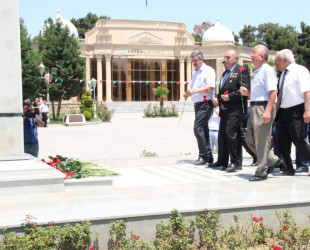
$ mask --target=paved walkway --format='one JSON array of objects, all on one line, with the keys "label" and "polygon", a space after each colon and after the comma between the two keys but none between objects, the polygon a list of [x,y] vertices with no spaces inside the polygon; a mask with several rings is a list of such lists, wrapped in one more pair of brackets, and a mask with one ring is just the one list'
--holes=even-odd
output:
[{"label": "paved walkway", "polygon": [[68,127],[61,125],[51,125],[47,128],[39,128],[39,135],[40,147],[39,158],[45,157],[49,155],[59,154],[71,157],[76,157],[82,160],[95,160],[108,159],[131,158],[139,158],[143,150],[155,152],[160,156],[170,156],[188,153],[194,154],[198,150],[193,132],[193,124],[194,114],[191,112],[184,114],[179,125],[179,118],[143,118],[141,113],[115,113],[111,123],[105,123],[75,127]]},{"label": "paved walkway", "polygon": [[[252,160],[245,154],[243,170],[235,173],[228,173],[201,166],[197,167],[192,164],[197,158],[197,147],[195,138],[193,134],[193,113],[185,113],[179,126],[179,118],[166,118],[146,119],[140,114],[126,114],[116,113],[112,123],[106,123],[81,127],[65,127],[61,125],[52,125],[47,128],[39,128],[40,146],[40,157],[58,154],[98,163],[101,166],[118,172],[122,175],[115,178],[114,186],[72,187],[66,187],[64,193],[34,194],[15,196],[0,197],[0,226],[19,226],[27,213],[36,217],[38,222],[56,221],[55,222],[87,220],[151,214],[165,214],[175,208],[181,211],[199,211],[205,209],[223,209],[241,207],[267,206],[277,204],[284,204],[310,202],[310,178],[305,174],[299,174],[293,177],[270,177],[267,181],[254,183],[247,181],[256,169],[249,166]],[[139,156],[144,149],[158,153],[159,157],[147,158]]]}]

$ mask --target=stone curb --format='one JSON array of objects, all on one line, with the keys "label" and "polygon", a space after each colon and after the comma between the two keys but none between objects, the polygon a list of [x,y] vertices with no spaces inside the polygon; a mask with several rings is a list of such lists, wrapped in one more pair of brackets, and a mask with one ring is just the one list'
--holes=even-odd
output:
[{"label": "stone curb", "polygon": [[113,185],[114,177],[88,177],[90,178],[74,179],[69,179],[64,181],[64,183],[65,187],[78,186],[98,186],[102,185],[106,186],[109,185]]}]

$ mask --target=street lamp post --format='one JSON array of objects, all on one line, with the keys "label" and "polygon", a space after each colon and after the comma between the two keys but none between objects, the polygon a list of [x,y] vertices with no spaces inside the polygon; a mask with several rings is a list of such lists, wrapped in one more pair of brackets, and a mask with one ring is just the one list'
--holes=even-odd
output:
[{"label": "street lamp post", "polygon": [[[52,74],[49,73],[49,68],[47,74],[45,74],[44,79],[46,80],[47,84],[47,103],[49,103],[49,84],[52,78]],[[38,66],[40,74],[41,74],[41,78],[43,78],[43,74],[45,70],[45,67],[42,62],[41,62],[39,66]],[[56,74],[58,70],[58,68],[52,68],[52,72]]]},{"label": "street lamp post", "polygon": [[88,86],[92,92],[93,89],[94,93],[94,118],[97,118],[96,109],[96,93],[95,91],[97,80],[93,78],[91,80],[89,79],[87,80]]}]

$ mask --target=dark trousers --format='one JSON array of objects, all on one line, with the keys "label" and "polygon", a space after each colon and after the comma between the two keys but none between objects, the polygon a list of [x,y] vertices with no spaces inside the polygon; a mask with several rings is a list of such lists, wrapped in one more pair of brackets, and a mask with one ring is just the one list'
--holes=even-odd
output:
[{"label": "dark trousers", "polygon": [[306,160],[310,161],[310,146],[304,139],[304,135],[305,125],[303,117],[304,109],[304,104],[299,104],[301,105],[294,106],[290,108],[284,109],[280,109],[279,112],[278,142],[279,150],[284,160],[286,167],[283,171],[287,172],[294,173],[295,171],[292,164],[291,155],[290,157],[291,149],[291,143],[293,143],[297,149],[302,155]]},{"label": "dark trousers", "polygon": [[198,145],[199,151],[199,156],[208,161],[212,156],[211,147],[210,149],[209,131],[208,122],[212,114],[213,109],[213,105],[211,100],[210,100],[206,102],[195,103],[194,107],[195,109],[194,133],[196,137]]},{"label": "dark trousers", "polygon": [[[296,150],[296,167],[307,168],[309,167],[309,163],[302,155],[298,150],[297,148]],[[307,143],[308,139],[308,125],[310,124],[305,124],[304,137],[304,139]]]},{"label": "dark trousers", "polygon": [[42,120],[44,123],[44,127],[48,126],[47,125],[47,121],[48,119],[47,114],[48,113],[44,112],[42,114],[43,118],[42,116]]},{"label": "dark trousers", "polygon": [[219,144],[218,157],[218,163],[222,165],[227,166],[228,165],[229,157],[230,155],[231,163],[238,165],[242,165],[242,143],[240,129],[240,125],[243,119],[243,115],[238,116],[227,116],[221,117],[218,140]]}]

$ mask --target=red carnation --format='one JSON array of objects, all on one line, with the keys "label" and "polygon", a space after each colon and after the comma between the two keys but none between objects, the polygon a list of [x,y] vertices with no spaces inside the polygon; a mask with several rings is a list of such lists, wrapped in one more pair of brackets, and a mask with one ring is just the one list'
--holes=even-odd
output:
[{"label": "red carnation", "polygon": [[257,221],[257,217],[253,217],[252,220],[253,221],[257,222],[255,221]]},{"label": "red carnation", "polygon": [[207,88],[206,87],[205,92],[209,92],[209,88]]},{"label": "red carnation", "polygon": [[203,97],[203,102],[207,102],[207,99],[205,95]]},{"label": "red carnation", "polygon": [[73,176],[74,174],[73,170],[72,172],[71,170],[68,174],[69,176]]},{"label": "red carnation", "polygon": [[228,95],[229,93],[229,91],[227,89],[224,93],[224,95]]},{"label": "red carnation", "polygon": [[272,246],[273,250],[282,250],[282,248],[277,246],[273,244]]},{"label": "red carnation", "polygon": [[283,230],[286,231],[289,229],[285,226],[283,226]]},{"label": "red carnation", "polygon": [[260,217],[259,220],[262,221],[263,221],[263,217]]},{"label": "red carnation", "polygon": [[115,245],[119,244],[115,241],[112,243]]},{"label": "red carnation", "polygon": [[94,250],[94,248],[92,247],[90,247],[89,250]]},{"label": "red carnation", "polygon": [[260,223],[260,226],[263,226],[263,223]]},{"label": "red carnation", "polygon": [[28,106],[26,104],[24,107],[25,110],[28,110]]},{"label": "red carnation", "polygon": [[244,68],[242,67],[237,68],[239,69],[241,73],[244,71]]},{"label": "red carnation", "polygon": [[61,161],[56,157],[54,157],[53,160],[54,163],[61,163]]},{"label": "red carnation", "polygon": [[45,163],[47,162],[43,159],[40,160]]},{"label": "red carnation", "polygon": [[135,239],[139,239],[140,237],[136,235],[133,235],[134,240]]},{"label": "red carnation", "polygon": [[55,168],[55,164],[52,162],[48,162],[47,164]]}]

